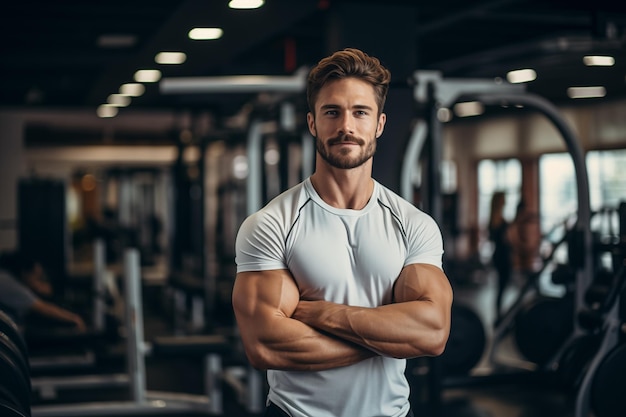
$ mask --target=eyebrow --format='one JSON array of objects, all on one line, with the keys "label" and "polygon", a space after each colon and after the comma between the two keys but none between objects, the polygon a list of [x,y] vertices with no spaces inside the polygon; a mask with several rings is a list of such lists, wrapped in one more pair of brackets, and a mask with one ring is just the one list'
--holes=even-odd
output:
[{"label": "eyebrow", "polygon": [[[323,105],[319,108],[322,110],[333,109],[337,109],[342,107],[336,104],[325,104],[327,105]],[[374,109],[370,106],[366,105],[355,105],[350,109],[361,110],[372,110]]]}]

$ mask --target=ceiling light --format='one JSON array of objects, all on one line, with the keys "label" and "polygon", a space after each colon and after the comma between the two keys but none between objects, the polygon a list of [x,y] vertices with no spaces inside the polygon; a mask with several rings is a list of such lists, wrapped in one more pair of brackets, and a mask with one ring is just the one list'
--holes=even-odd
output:
[{"label": "ceiling light", "polygon": [[115,117],[118,113],[118,108],[114,106],[107,104],[103,104],[98,107],[96,112],[98,117],[103,118],[108,118]]},{"label": "ceiling light", "polygon": [[145,90],[145,86],[140,83],[127,83],[120,86],[119,92],[120,94],[132,97],[138,97],[144,94]]},{"label": "ceiling light", "polygon": [[220,28],[194,28],[189,31],[188,35],[190,39],[195,40],[212,40],[221,38],[223,34],[223,30]]},{"label": "ceiling light", "polygon": [[463,117],[476,116],[482,114],[484,111],[484,107],[481,102],[474,101],[469,102],[463,102],[455,104],[454,109],[454,113],[459,117]]},{"label": "ceiling light", "polygon": [[186,54],[182,52],[159,52],[155,57],[155,62],[159,64],[171,64],[175,65],[184,63],[186,60]]},{"label": "ceiling light", "polygon": [[157,70],[138,70],[134,75],[134,80],[138,82],[147,82],[147,83],[160,81],[161,75],[161,71]]},{"label": "ceiling light", "polygon": [[532,69],[519,69],[521,70],[516,70],[508,72],[506,78],[511,83],[521,83],[528,82],[532,81],[536,79],[536,72]]},{"label": "ceiling light", "polygon": [[107,103],[112,106],[119,107],[125,107],[129,105],[131,101],[130,97],[125,95],[119,94],[110,94],[107,100]]},{"label": "ceiling light", "polygon": [[260,7],[264,4],[264,0],[231,0],[228,5],[230,8],[237,9],[255,9]]},{"label": "ceiling light", "polygon": [[574,99],[583,98],[597,98],[606,96],[606,91],[605,87],[601,86],[589,86],[587,87],[569,87],[567,90],[567,94],[570,98]]},{"label": "ceiling light", "polygon": [[615,62],[614,58],[610,56],[587,56],[583,57],[583,63],[588,66],[613,66]]}]

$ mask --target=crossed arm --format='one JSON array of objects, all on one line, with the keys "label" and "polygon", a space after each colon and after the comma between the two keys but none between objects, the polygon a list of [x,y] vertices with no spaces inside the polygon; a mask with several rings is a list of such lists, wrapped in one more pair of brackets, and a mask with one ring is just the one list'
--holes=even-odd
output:
[{"label": "crossed arm", "polygon": [[434,356],[442,353],[449,334],[452,291],[447,278],[441,269],[431,265],[413,264],[403,269],[394,286],[394,303],[374,308],[355,307],[323,301],[301,301],[297,286],[288,270],[279,270],[238,273],[233,292],[233,305],[245,350],[252,365],[260,369],[305,370],[323,370],[349,365],[377,355],[405,358],[420,356]]}]

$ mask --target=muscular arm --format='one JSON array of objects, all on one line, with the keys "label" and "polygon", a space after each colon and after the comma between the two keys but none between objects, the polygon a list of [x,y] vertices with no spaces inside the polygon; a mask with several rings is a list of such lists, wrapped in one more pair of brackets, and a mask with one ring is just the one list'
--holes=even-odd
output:
[{"label": "muscular arm", "polygon": [[426,264],[412,264],[403,268],[394,286],[394,303],[374,308],[355,307],[323,301],[301,301],[292,317],[322,331],[329,333],[367,348],[382,355],[400,358],[407,358],[421,356],[435,356],[443,353],[450,329],[450,315],[452,300],[452,290],[448,280],[443,271],[435,266]]},{"label": "muscular arm", "polygon": [[239,273],[235,282],[232,299],[237,322],[247,356],[253,366],[260,369],[303,370],[324,370],[349,365],[373,356],[373,352],[352,343],[321,332],[291,317],[299,301],[299,292],[289,270],[273,270]]}]

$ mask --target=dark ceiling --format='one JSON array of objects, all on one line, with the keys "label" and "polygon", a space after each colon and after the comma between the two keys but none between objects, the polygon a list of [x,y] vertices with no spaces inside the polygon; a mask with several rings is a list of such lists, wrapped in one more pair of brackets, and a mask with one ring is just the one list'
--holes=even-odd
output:
[{"label": "dark ceiling", "polygon": [[[403,86],[414,69],[439,69],[446,77],[504,77],[507,71],[532,66],[539,76],[527,88],[557,103],[570,100],[565,94],[567,86],[604,85],[607,90],[606,100],[626,97],[626,1],[565,1],[505,0],[467,2],[459,0],[413,1],[383,0],[267,0],[262,8],[255,10],[232,10],[227,7],[228,0],[173,0],[43,1],[23,0],[6,3],[0,16],[1,57],[0,64],[0,106],[14,108],[97,108],[125,82],[130,82],[135,71],[142,68],[159,68],[165,78],[254,74],[291,75],[299,68],[311,66],[333,49],[356,45],[380,57],[392,71],[395,86]],[[158,84],[146,86],[146,94],[133,100],[129,108],[148,110],[208,109],[223,114],[233,113],[245,97],[237,94],[161,94]],[[224,37],[214,41],[191,41],[186,36],[193,26],[216,26],[224,28]],[[154,64],[155,54],[161,51],[185,51],[188,61],[179,67]],[[103,34],[133,36],[136,43],[125,47],[99,47],[97,41]],[[609,54],[615,57],[614,67],[584,67],[582,57],[587,54]]]}]

